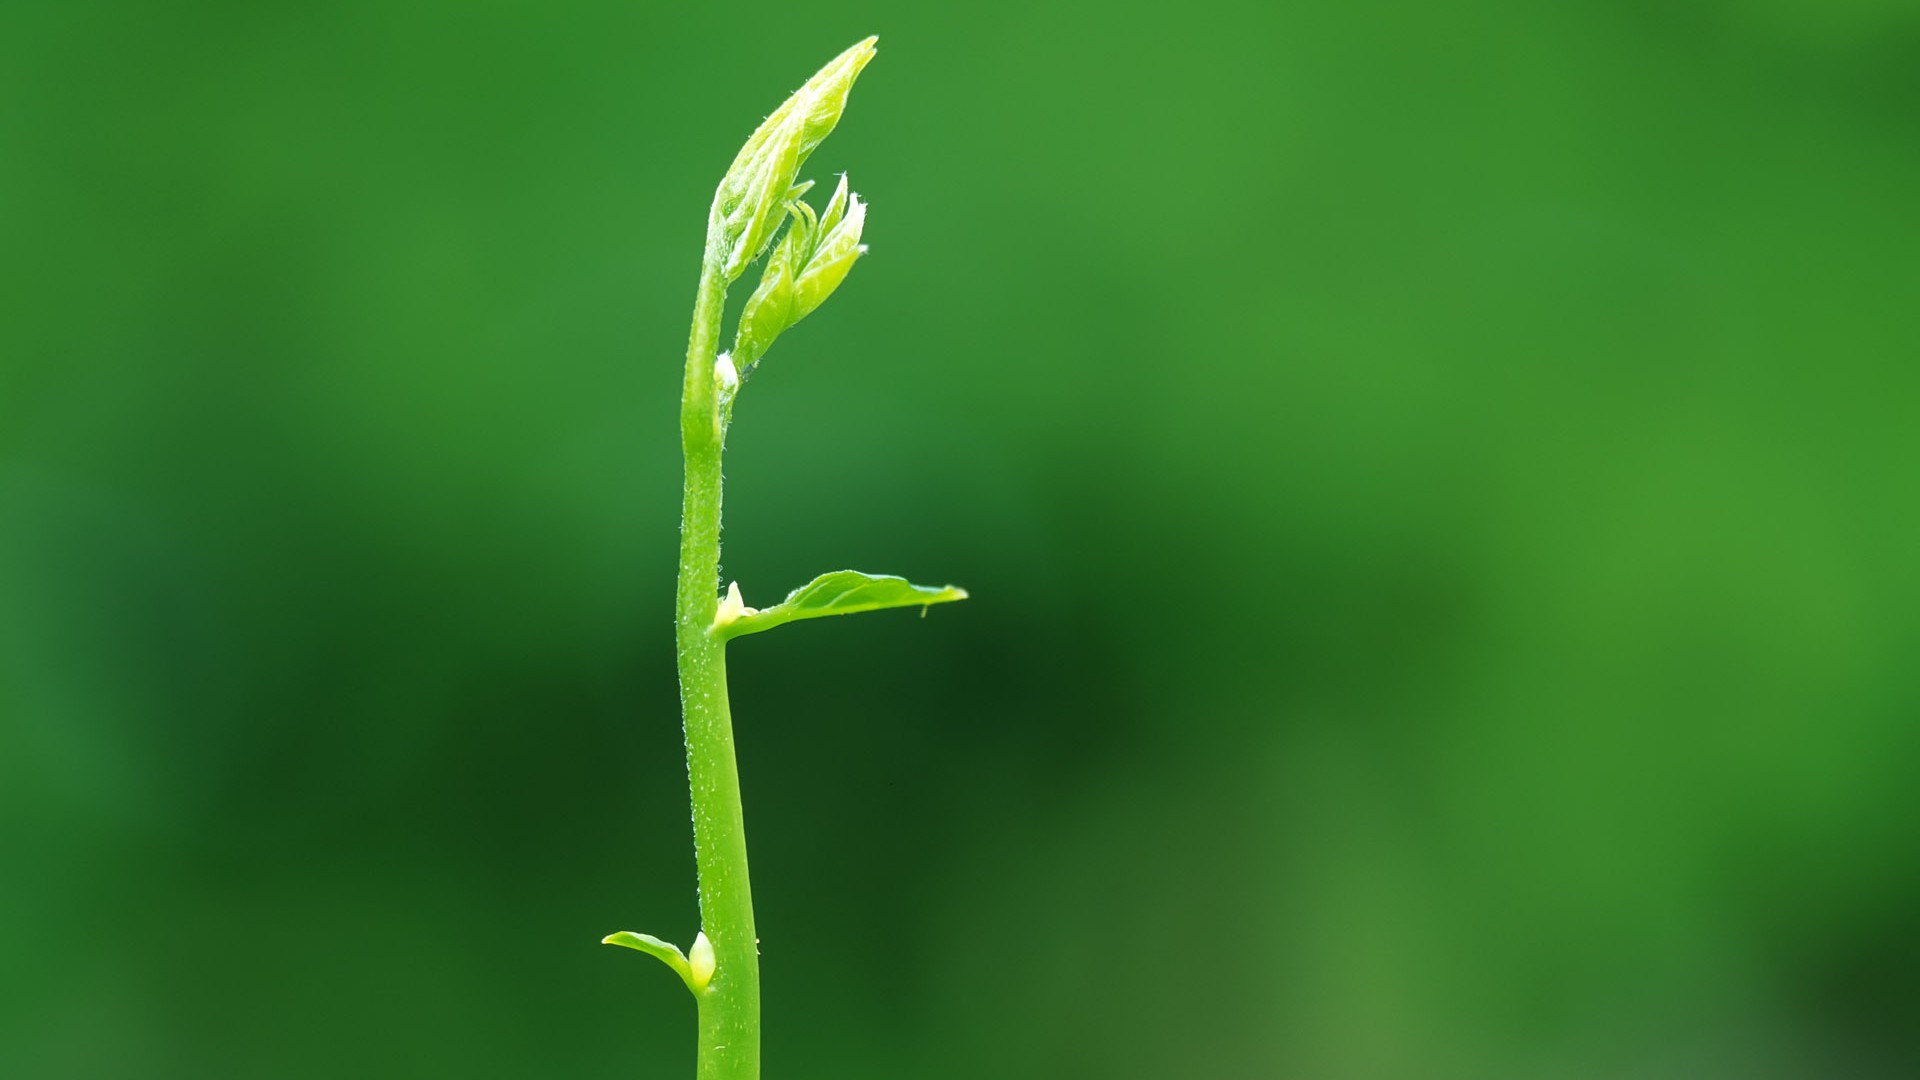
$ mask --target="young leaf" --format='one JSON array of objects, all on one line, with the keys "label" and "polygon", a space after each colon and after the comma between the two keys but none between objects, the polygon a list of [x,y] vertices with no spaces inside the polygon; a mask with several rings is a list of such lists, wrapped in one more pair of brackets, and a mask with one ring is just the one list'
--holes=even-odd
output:
[{"label": "young leaf", "polygon": [[867,248],[861,241],[867,207],[858,194],[850,193],[844,172],[824,214],[817,216],[804,200],[796,199],[789,205],[794,221],[776,245],[764,269],[761,282],[743,307],[732,356],[741,375],[750,372],[778,336],[818,308],[838,287]]},{"label": "young leaf", "polygon": [[915,585],[898,576],[869,574],[849,570],[823,574],[790,594],[782,603],[762,611],[746,607],[740,601],[737,585],[730,587],[728,598],[721,604],[711,633],[724,639],[760,632],[791,621],[899,607],[926,607],[932,604],[966,599],[969,593],[955,586],[934,587]]},{"label": "young leaf", "polygon": [[687,958],[677,946],[647,934],[623,931],[608,936],[602,940],[602,944],[619,945],[654,956],[676,972],[692,992],[698,994],[702,986],[696,986],[695,975]]},{"label": "young leaf", "polygon": [[854,45],[826,65],[767,118],[742,147],[717,189],[709,215],[708,246],[720,257],[726,280],[732,282],[763,253],[785,215],[785,204],[799,193],[793,190],[797,171],[837,124],[855,79],[874,55],[876,38],[870,37]]}]

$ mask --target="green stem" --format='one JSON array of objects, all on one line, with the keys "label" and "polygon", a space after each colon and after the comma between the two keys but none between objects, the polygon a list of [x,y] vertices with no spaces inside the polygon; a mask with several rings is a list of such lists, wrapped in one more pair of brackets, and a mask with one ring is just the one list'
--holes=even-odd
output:
[{"label": "green stem", "polygon": [[717,967],[710,983],[697,993],[699,1021],[698,1080],[759,1080],[760,1041],[758,960],[740,790],[726,686],[724,642],[709,634],[718,603],[723,433],[718,410],[714,366],[727,282],[711,250],[703,265],[690,338],[681,415],[685,478],[677,595],[677,657],[692,804],[702,927],[714,950]]}]

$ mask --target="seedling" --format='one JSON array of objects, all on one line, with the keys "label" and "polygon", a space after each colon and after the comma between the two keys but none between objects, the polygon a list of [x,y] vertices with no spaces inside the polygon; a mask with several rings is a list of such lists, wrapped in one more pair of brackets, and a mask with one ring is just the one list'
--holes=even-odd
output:
[{"label": "seedling", "polygon": [[[696,999],[699,1018],[697,1080],[757,1080],[760,1074],[759,971],[742,809],[725,675],[726,642],[798,620],[897,607],[922,607],[967,597],[960,588],[915,586],[902,578],[847,570],[822,575],[766,610],[746,606],[737,583],[718,590],[723,448],[737,394],[780,335],[821,305],[839,286],[862,254],[866,206],[842,178],[824,210],[817,213],[804,199],[813,182],[798,180],[798,171],[838,122],[858,74],[874,56],[876,38],[867,38],[828,63],[760,125],[733,160],[714,196],[692,323],[680,416],[685,484],[678,575],[676,643],[699,884],[701,929],[687,951],[651,935],[621,931],[603,940],[653,955],[678,974]],[[745,304],[730,353],[717,352],[727,288],[772,247],[759,284]]]}]

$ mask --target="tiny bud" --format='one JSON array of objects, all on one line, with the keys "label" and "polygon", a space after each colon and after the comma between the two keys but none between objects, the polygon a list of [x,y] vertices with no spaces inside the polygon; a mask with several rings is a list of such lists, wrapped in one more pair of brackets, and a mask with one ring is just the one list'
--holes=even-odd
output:
[{"label": "tiny bud", "polygon": [[716,630],[726,627],[741,618],[750,615],[758,614],[758,610],[745,605],[736,581],[731,582],[726,593],[717,606],[712,628]]},{"label": "tiny bud", "polygon": [[738,373],[729,354],[722,352],[715,359],[715,379],[717,385],[724,395],[729,395],[739,387]]},{"label": "tiny bud", "polygon": [[697,935],[688,953],[688,962],[694,988],[696,992],[703,991],[710,983],[716,969],[717,963],[713,947],[706,934],[702,930]]}]

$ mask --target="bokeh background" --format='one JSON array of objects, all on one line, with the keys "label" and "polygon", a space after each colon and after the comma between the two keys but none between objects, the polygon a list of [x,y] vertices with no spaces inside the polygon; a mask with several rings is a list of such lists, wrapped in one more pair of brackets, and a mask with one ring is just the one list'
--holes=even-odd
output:
[{"label": "bokeh background", "polygon": [[11,4],[0,26],[0,1075],[23,1078],[686,1077],[693,1009],[665,970],[597,940],[623,927],[689,941],[697,925],[669,623],[678,492],[674,407],[708,197],[739,142],[813,68],[870,31],[882,49],[811,175],[847,169],[871,200],[870,255],[831,304],[780,343],[740,404],[731,453],[726,569],[753,602],[845,565],[970,587],[967,605],[807,624],[734,647],[735,698],[764,948],[768,1076],[846,1078],[1876,1078],[1920,1075],[1920,489],[1920,11],[1902,0],[1074,4],[110,3]]}]

